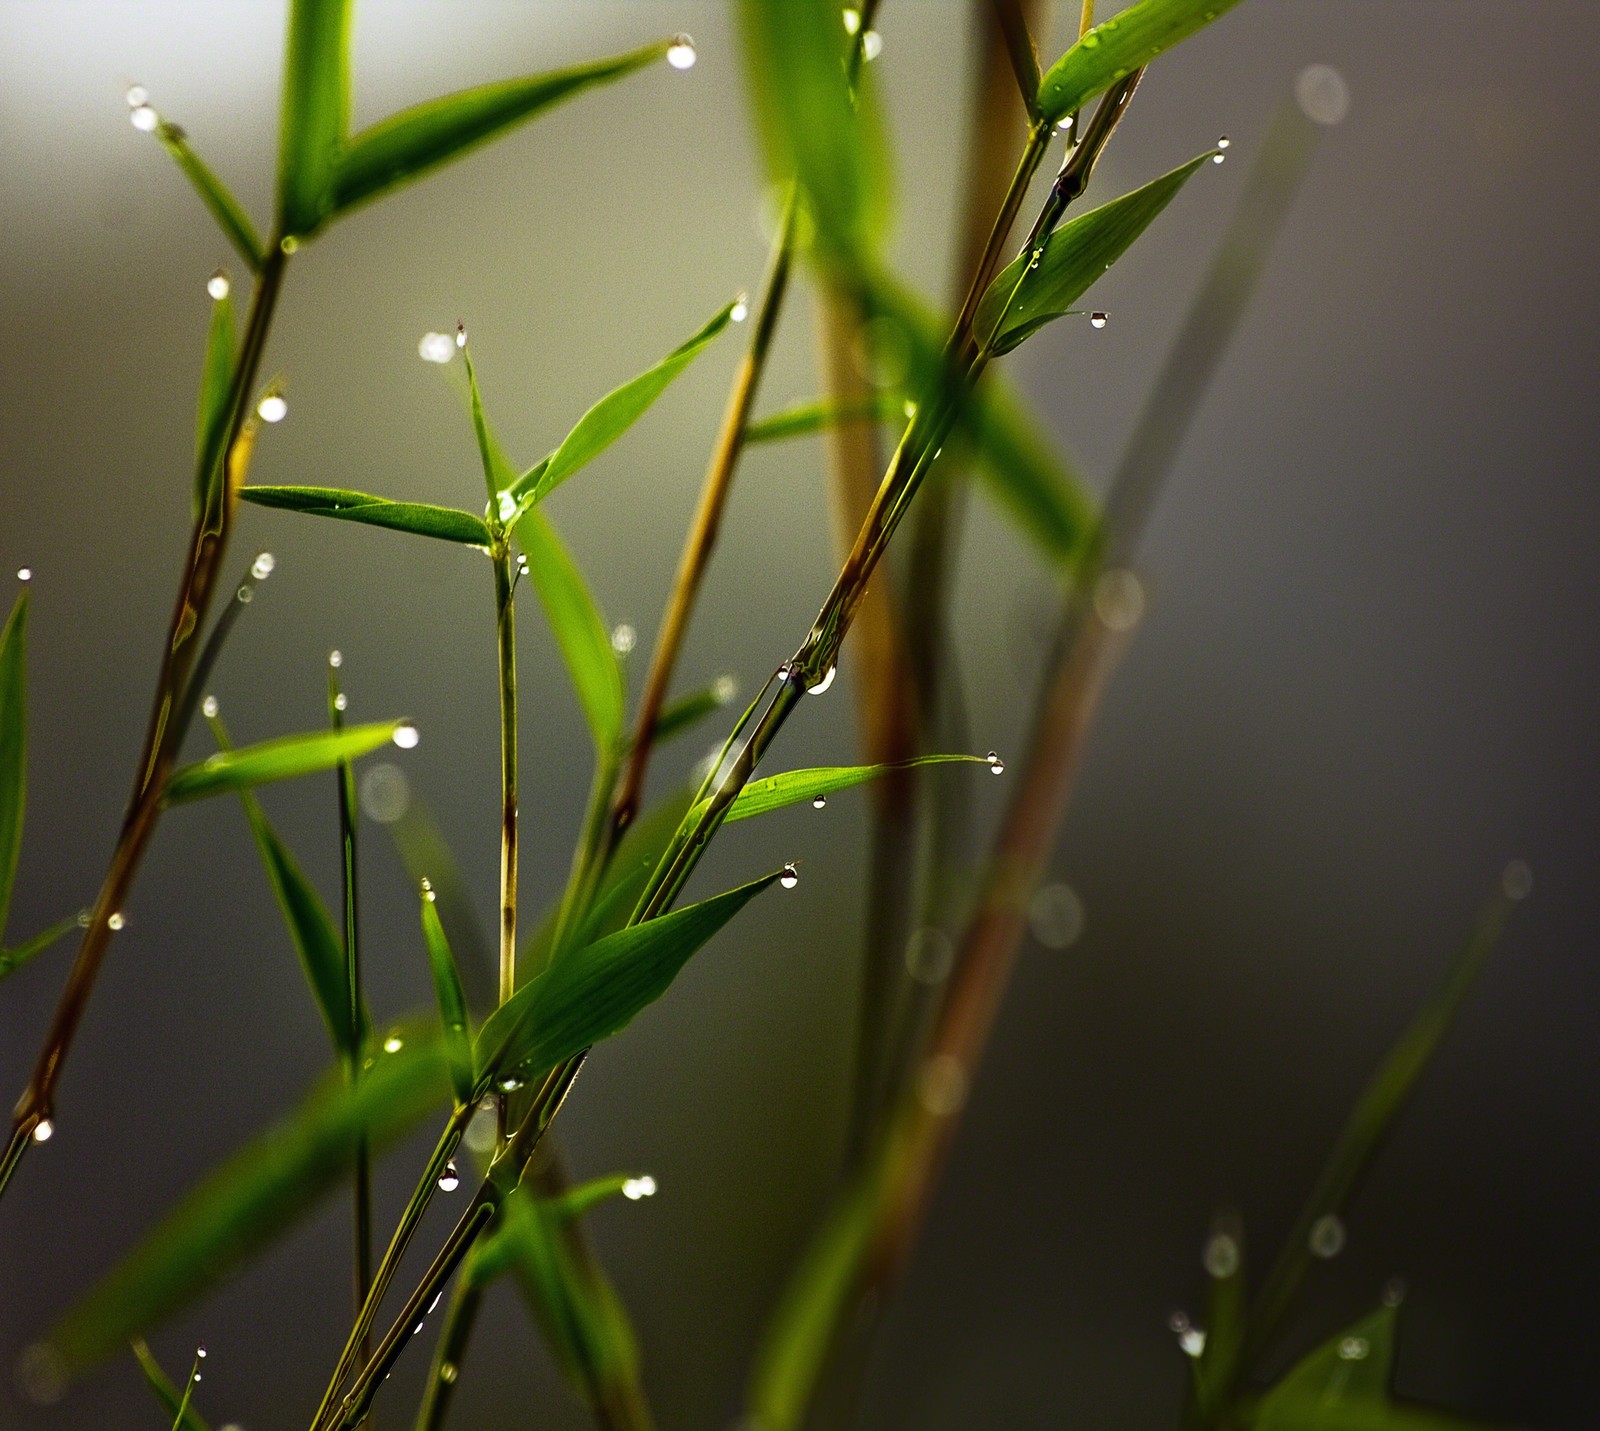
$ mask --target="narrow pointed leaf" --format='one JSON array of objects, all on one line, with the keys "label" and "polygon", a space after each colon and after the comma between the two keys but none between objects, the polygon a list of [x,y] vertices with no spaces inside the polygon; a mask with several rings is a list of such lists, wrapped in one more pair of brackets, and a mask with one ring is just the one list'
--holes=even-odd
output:
[{"label": "narrow pointed leaf", "polygon": [[925,756],[903,762],[847,767],[818,767],[793,770],[750,781],[735,799],[725,815],[725,821],[731,822],[767,813],[870,781],[891,770],[947,763],[987,763],[982,757],[946,754]]},{"label": "narrow pointed leaf", "polygon": [[209,1431],[207,1425],[191,1405],[192,1382],[187,1382],[181,1393],[156,1360],[145,1342],[137,1338],[132,1341],[131,1346],[149,1388],[171,1421],[172,1431]]},{"label": "narrow pointed leaf", "polygon": [[492,538],[482,518],[466,511],[420,503],[393,501],[365,493],[326,487],[253,485],[242,488],[241,496],[259,505],[371,524],[402,532],[487,548]]},{"label": "narrow pointed leaf", "polygon": [[688,364],[728,326],[735,303],[730,303],[713,316],[704,326],[652,368],[609,393],[589,409],[550,456],[516,481],[513,491],[520,503],[538,502],[604,450],[640,418]]},{"label": "narrow pointed leaf", "polygon": [[438,915],[433,889],[423,889],[421,900],[421,916],[426,947],[437,999],[457,1102],[464,1105],[473,1098],[473,1050],[465,1000],[455,960]]},{"label": "narrow pointed leaf", "polygon": [[588,909],[573,934],[572,947],[582,948],[623,928],[626,924],[662,856],[679,827],[692,801],[693,791],[685,785],[672,793],[635,820],[628,828],[601,877]]},{"label": "narrow pointed leaf", "polygon": [[476,1042],[480,1080],[511,1075],[530,1083],[563,1061],[622,1029],[634,1016],[664,993],[685,963],[747,903],[778,877],[772,874],[720,895],[619,931],[566,956],[523,987],[486,1022]]},{"label": "narrow pointed leaf", "polygon": [[4,934],[20,851],[26,784],[25,654],[28,593],[24,590],[18,597],[0,635],[0,937]]},{"label": "narrow pointed leaf", "polygon": [[1262,1400],[1260,1407],[1270,1423],[1272,1407],[1305,1411],[1344,1401],[1384,1401],[1388,1397],[1394,1362],[1396,1322],[1396,1309],[1385,1305],[1331,1338],[1293,1366]]},{"label": "narrow pointed leaf", "polygon": [[548,1214],[560,1221],[568,1221],[582,1216],[602,1202],[624,1194],[624,1190],[641,1181],[636,1174],[619,1173],[596,1178],[568,1189],[559,1195],[545,1200],[544,1207]]},{"label": "narrow pointed leaf", "polygon": [[221,450],[227,431],[235,361],[234,314],[231,294],[225,294],[221,299],[213,300],[197,407],[195,509],[197,514],[205,511],[216,502],[223,477]]},{"label": "narrow pointed leaf", "polygon": [[157,137],[191,183],[224,234],[253,273],[259,273],[264,248],[247,213],[227,187],[191,147],[183,130],[175,125],[161,121],[156,130]]},{"label": "narrow pointed leaf", "polygon": [[657,719],[653,733],[653,743],[660,744],[689,730],[710,715],[722,710],[732,698],[735,689],[730,678],[725,677],[676,699],[664,707]]},{"label": "narrow pointed leaf", "polygon": [[1008,352],[1036,330],[1066,312],[1157,217],[1197,169],[1213,155],[1210,150],[1165,175],[1063,225],[1049,237],[1037,267],[1028,268],[1029,255],[1020,256],[998,274],[982,297],[974,323],[974,332],[984,338],[992,353]]},{"label": "narrow pointed leaf", "polygon": [[28,962],[74,929],[80,927],[80,915],[70,915],[19,945],[8,949],[0,948],[0,979]]},{"label": "narrow pointed leaf", "polygon": [[270,1242],[351,1172],[357,1140],[364,1136],[375,1150],[388,1144],[450,1101],[446,1056],[436,1035],[410,1028],[399,1051],[378,1055],[373,1067],[352,1085],[340,1073],[320,1084],[293,1114],[250,1142],[205,1178],[95,1287],[55,1325],[47,1338],[70,1374],[81,1371],[201,1295]]},{"label": "narrow pointed leaf", "polygon": [[405,721],[357,725],[338,732],[323,731],[287,736],[217,754],[174,772],[162,796],[169,805],[334,768],[340,761],[354,759],[389,742]]},{"label": "narrow pointed leaf", "polygon": [[313,233],[331,213],[335,171],[348,127],[350,102],[349,54],[352,0],[291,0],[280,119],[278,175],[278,220],[281,234],[301,237]]},{"label": "narrow pointed leaf", "polygon": [[1090,30],[1047,70],[1040,83],[1037,110],[1045,123],[1055,123],[1121,79],[1229,10],[1239,0],[1140,0]]},{"label": "narrow pointed leaf", "polygon": [[885,422],[902,422],[906,421],[905,400],[899,393],[883,391],[861,401],[822,399],[796,404],[751,422],[746,428],[743,439],[746,444],[776,441],[809,434],[832,427],[867,419]]},{"label": "narrow pointed leaf", "polygon": [[664,56],[668,42],[659,42],[633,52],[561,70],[489,84],[448,95],[399,112],[350,139],[339,159],[333,181],[333,206],[339,213],[455,158],[475,146],[490,141],[525,119],[582,90],[617,79]]},{"label": "narrow pointed leaf", "polygon": [[[463,347],[463,358],[468,379],[471,413],[489,500],[499,510],[500,494],[507,492],[515,485],[516,477],[487,419],[470,351]],[[499,519],[506,520],[506,514],[502,512]]]},{"label": "narrow pointed leaf", "polygon": [[529,508],[516,523],[515,539],[528,560],[527,572],[535,587],[557,641],[598,750],[604,756],[615,749],[623,731],[624,693],[621,669],[605,623],[582,576],[548,519],[536,508]]}]

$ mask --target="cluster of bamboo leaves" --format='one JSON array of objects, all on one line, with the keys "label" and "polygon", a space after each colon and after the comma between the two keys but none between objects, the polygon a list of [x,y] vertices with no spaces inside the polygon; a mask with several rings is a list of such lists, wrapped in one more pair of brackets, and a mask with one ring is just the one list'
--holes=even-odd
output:
[{"label": "cluster of bamboo leaves", "polygon": [[[816,280],[898,329],[912,358],[903,382],[853,402],[825,396],[763,417],[738,409],[734,448],[863,420],[901,428],[899,447],[851,560],[804,643],[744,713],[704,782],[619,816],[623,774],[658,744],[721,710],[720,691],[690,691],[630,731],[625,675],[599,607],[541,504],[635,425],[680,372],[750,315],[744,296],[725,304],[670,353],[597,401],[541,459],[512,463],[494,435],[463,330],[458,336],[484,484],[483,506],[443,507],[320,485],[249,485],[258,364],[287,261],[329,224],[560,101],[684,49],[681,35],[584,66],[484,86],[416,106],[355,135],[349,132],[349,0],[295,0],[290,9],[275,212],[269,241],[173,123],[150,122],[256,280],[242,340],[227,284],[215,286],[197,418],[194,541],[149,737],[108,884],[94,907],[0,953],[2,976],[81,923],[85,938],[40,1069],[18,1109],[0,1188],[54,1124],[53,1085],[144,846],[162,809],[216,795],[237,794],[329,1038],[336,1065],[300,1105],[211,1173],[48,1333],[42,1347],[56,1373],[71,1377],[130,1342],[174,1427],[204,1427],[193,1401],[199,1361],[180,1391],[138,1339],[272,1241],[339,1183],[357,1180],[358,1317],[312,1429],[360,1424],[385,1373],[459,1267],[419,1426],[441,1424],[482,1290],[499,1275],[515,1276],[559,1365],[605,1426],[650,1425],[628,1316],[582,1236],[582,1216],[606,1197],[642,1195],[649,1180],[621,1174],[559,1187],[531,1159],[584,1056],[666,992],[685,963],[754,898],[793,874],[774,870],[683,909],[670,906],[720,825],[827,796],[886,774],[883,763],[754,774],[797,694],[830,678],[865,583],[947,439],[969,457],[987,490],[1062,580],[1070,611],[1116,545],[1078,480],[988,364],[1073,307],[1217,150],[1066,222],[1063,184],[1018,257],[980,273],[951,335],[891,275],[883,255],[885,146],[860,48],[872,5],[849,26],[828,3],[747,1],[742,14],[751,88],[773,175],[793,195],[778,257],[802,252]],[[435,838],[401,847],[418,885],[419,944],[437,993],[437,1011],[376,1030],[360,981],[354,761],[390,742],[415,743],[405,720],[347,726],[334,663],[327,728],[235,749],[203,695],[227,634],[265,570],[258,561],[197,646],[238,500],[457,544],[466,570],[489,557],[498,637],[507,823],[503,850],[501,998],[475,1017],[458,963],[464,877]],[[1265,1393],[1251,1381],[1315,1255],[1317,1232],[1335,1222],[1487,955],[1514,892],[1492,904],[1449,979],[1373,1078],[1306,1207],[1252,1300],[1236,1233],[1214,1238],[1206,1336],[1184,1343],[1194,1370],[1186,1417],[1193,1427],[1437,1429],[1462,1423],[1391,1398],[1396,1309],[1388,1304],[1310,1353]],[[892,1226],[887,1220],[927,1157],[926,1125],[892,1107],[853,1169],[779,1308],[751,1383],[750,1412],[766,1431],[806,1425]],[[514,597],[524,576],[535,590],[594,741],[594,781],[565,892],[528,938],[516,935]],[[1012,188],[1019,202],[1057,127],[1103,95],[1104,142],[1149,61],[1230,9],[1231,0],[1142,0],[1092,28],[1041,74],[1017,4],[994,0],[1028,112],[1029,142]],[[370,1344],[376,1313],[433,1190],[460,1181],[455,1156],[469,1122],[497,1118],[495,1150],[455,1231],[379,1346]],[[259,784],[335,770],[344,879],[337,918],[254,798]],[[3,937],[21,838],[25,771],[25,590],[0,635],[0,933]],[[364,1190],[370,1156],[441,1113],[445,1128],[377,1272],[370,1267]],[[209,719],[216,752],[184,764],[177,754],[197,710]],[[767,292],[751,344],[766,341],[783,289]],[[985,758],[922,753],[904,767]]]}]

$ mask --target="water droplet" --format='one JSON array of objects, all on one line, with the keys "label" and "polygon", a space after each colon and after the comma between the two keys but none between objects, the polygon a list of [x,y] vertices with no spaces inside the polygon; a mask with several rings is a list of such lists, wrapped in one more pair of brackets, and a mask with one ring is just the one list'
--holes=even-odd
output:
[{"label": "water droplet", "polygon": [[1169,1329],[1176,1335],[1180,1335],[1189,1330],[1191,1325],[1187,1314],[1180,1309],[1173,1312],[1168,1319]]},{"label": "water droplet", "polygon": [[275,568],[275,558],[272,553],[264,551],[258,555],[251,567],[251,576],[258,580],[265,580]]},{"label": "water droplet", "polygon": [[1179,1342],[1180,1348],[1184,1353],[1192,1358],[1197,1358],[1201,1356],[1204,1350],[1206,1342],[1206,1333],[1201,1329],[1191,1327],[1179,1335]]},{"label": "water droplet", "polygon": [[277,423],[287,415],[288,407],[286,400],[281,394],[270,393],[260,400],[257,410],[258,414],[263,421],[269,423]]},{"label": "water droplet", "polygon": [[833,683],[837,669],[836,665],[831,665],[821,679],[808,688],[808,694],[818,696],[827,692]]},{"label": "water droplet", "polygon": [[1029,926],[1034,938],[1046,948],[1058,950],[1068,948],[1082,936],[1085,922],[1084,906],[1078,894],[1066,883],[1056,882],[1041,886],[1031,900],[1028,911]]},{"label": "water droplet", "polygon": [[423,878],[420,884],[421,892],[424,898],[430,903],[436,902],[437,895],[430,882],[427,878]]},{"label": "water droplet", "polygon": [[997,776],[1003,774],[1005,769],[1005,762],[995,751],[991,750],[985,755],[985,760],[992,774]]},{"label": "water droplet", "polygon": [[812,800],[812,807],[818,810],[825,808],[827,801],[825,795],[819,794]]},{"label": "water droplet", "polygon": [[523,1086],[522,1080],[512,1075],[501,1079],[499,1083],[500,1090],[505,1093],[515,1092]]},{"label": "water droplet", "polygon": [[1218,152],[1212,156],[1212,162],[1217,165],[1224,163],[1226,156],[1222,153]]},{"label": "water droplet", "polygon": [[861,20],[860,12],[853,8],[845,8],[842,12],[842,21],[846,33],[853,36],[859,31]]},{"label": "water droplet", "polygon": [[107,925],[113,931],[121,931],[125,926],[125,919],[122,913],[118,912],[113,912],[107,919]]},{"label": "water droplet", "polygon": [[25,566],[18,569],[17,576],[18,580],[25,583],[31,581],[32,575],[31,568]]},{"label": "water droplet", "polygon": [[1407,1294],[1408,1289],[1406,1283],[1401,1279],[1397,1277],[1391,1279],[1386,1283],[1382,1293],[1382,1301],[1385,1307],[1394,1308],[1400,1306]]},{"label": "water droplet", "polygon": [[203,1379],[202,1374],[197,1370],[192,1374],[191,1381],[194,1383],[200,1383]]},{"label": "water droplet", "polygon": [[1302,70],[1295,80],[1294,90],[1297,103],[1308,118],[1319,124],[1332,125],[1341,122],[1347,114],[1350,106],[1350,90],[1340,71],[1326,64],[1314,64]]},{"label": "water droplet", "polygon": [[401,1050],[404,1045],[403,1039],[398,1034],[390,1034],[383,1043],[384,1052],[392,1054]]},{"label": "water droplet", "polygon": [[366,772],[361,782],[360,795],[362,807],[370,818],[381,824],[393,824],[403,817],[409,807],[409,783],[403,771],[395,765],[385,762]]},{"label": "water droplet", "polygon": [[1502,886],[1505,896],[1514,901],[1520,901],[1528,897],[1532,890],[1533,878],[1530,866],[1525,861],[1515,860],[1507,865],[1502,874]]},{"label": "water droplet", "polygon": [[196,1356],[201,1359],[205,1359],[208,1354],[207,1349],[203,1343],[196,1348]]},{"label": "water droplet", "polygon": [[398,726],[393,733],[392,738],[394,744],[401,749],[411,749],[416,747],[419,742],[420,736],[417,728],[409,723],[405,723]]},{"label": "water droplet", "polygon": [[254,592],[252,587],[248,585],[241,585],[236,592],[236,599],[241,604],[249,604],[253,599]]},{"label": "water droplet", "polygon": [[1225,150],[1230,147],[1231,140],[1225,135],[1219,137],[1216,143],[1216,147],[1220,150]]},{"label": "water droplet", "polygon": [[796,866],[792,862],[785,865],[781,874],[779,882],[784,889],[794,889],[800,880]]},{"label": "water droplet", "polygon": [[429,331],[422,336],[418,343],[418,353],[420,358],[428,363],[445,364],[451,362],[457,350],[457,346],[451,334]]},{"label": "water droplet", "polygon": [[864,59],[868,62],[874,61],[882,53],[883,43],[881,35],[875,30],[868,30],[863,37],[862,43]]},{"label": "water droplet", "polygon": [[142,132],[153,132],[159,125],[160,121],[157,111],[147,104],[142,104],[133,108],[130,115],[130,120],[133,126]]},{"label": "water droplet", "polygon": [[125,99],[130,109],[138,108],[147,104],[149,97],[147,89],[143,85],[135,84],[128,88],[125,94]]},{"label": "water droplet", "polygon": [[92,921],[92,915],[91,911],[87,909],[82,909],[77,916],[77,925],[81,928],[88,928]]},{"label": "water droplet", "polygon": [[1095,311],[1090,314],[1090,327],[1097,329],[1104,329],[1108,321],[1108,315],[1102,311]]},{"label": "water droplet", "polygon": [[58,1401],[65,1392],[67,1384],[66,1365],[59,1352],[47,1343],[37,1342],[26,1348],[18,1359],[15,1373],[17,1382],[25,1397],[35,1405],[46,1405]]},{"label": "water droplet", "polygon": [[620,623],[612,630],[610,640],[613,651],[619,655],[626,655],[632,652],[636,644],[637,634],[633,626],[627,623]]},{"label": "water droplet", "polygon": [[1366,1358],[1370,1349],[1369,1341],[1363,1337],[1347,1336],[1340,1341],[1338,1352],[1340,1358],[1344,1360],[1361,1360]]},{"label": "water droplet", "polygon": [[439,1379],[448,1386],[455,1383],[459,1374],[458,1366],[451,1362],[442,1362],[439,1369]]},{"label": "water droplet", "polygon": [[460,1185],[460,1176],[455,1161],[450,1159],[438,1180],[438,1186],[440,1190],[447,1193],[455,1191]]},{"label": "water droplet", "polygon": [[1071,130],[1074,124],[1074,116],[1070,114],[1057,121],[1056,126],[1057,130],[1064,132]]},{"label": "water droplet", "polygon": [[42,1118],[35,1125],[32,1131],[32,1138],[35,1143],[44,1143],[49,1141],[54,1132],[54,1124],[50,1118]]},{"label": "water droplet", "polygon": [[930,1058],[921,1066],[917,1081],[917,1096],[923,1107],[934,1116],[947,1117],[959,1111],[966,1099],[968,1082],[966,1072],[959,1059],[947,1053],[941,1053]]},{"label": "water droplet", "polygon": [[455,337],[455,344],[458,349],[464,349],[467,343],[467,331],[463,321],[458,321]]},{"label": "water droplet", "polygon": [[1081,39],[1080,43],[1083,48],[1087,50],[1091,50],[1097,48],[1100,41],[1099,35],[1092,31]]},{"label": "water droplet", "polygon": [[334,709],[339,712],[344,712],[347,708],[348,701],[345,693],[341,692],[335,695],[333,703]]},{"label": "water droplet", "polygon": [[730,702],[737,694],[738,684],[732,675],[723,675],[714,682],[711,689],[713,698],[720,704],[724,705]]},{"label": "water droplet", "polygon": [[227,273],[218,268],[206,282],[206,290],[211,299],[219,301],[227,297],[231,289],[231,283]]},{"label": "water droplet", "polygon": [[1209,1238],[1204,1247],[1202,1261],[1206,1272],[1214,1279],[1223,1280],[1233,1277],[1239,1270],[1241,1258],[1239,1244],[1233,1236],[1225,1233],[1218,1233]]},{"label": "water droplet", "polygon": [[481,1102],[470,1119],[464,1137],[465,1144],[474,1152],[486,1152],[495,1145],[497,1134],[497,1119],[495,1102],[491,1097]]},{"label": "water droplet", "polygon": [[646,1175],[641,1177],[628,1179],[623,1183],[621,1191],[625,1198],[635,1201],[652,1196],[657,1192],[657,1182],[652,1176]]},{"label": "water droplet", "polygon": [[201,705],[202,713],[207,719],[213,719],[218,715],[220,707],[216,696],[208,694],[203,700]]},{"label": "water droplet", "polygon": [[741,294],[733,304],[729,314],[731,322],[740,323],[745,321],[749,314],[747,295]]},{"label": "water droplet", "polygon": [[955,953],[953,942],[945,932],[935,927],[929,926],[914,931],[907,939],[904,956],[907,972],[917,982],[930,986],[942,983],[947,977],[954,963]]},{"label": "water droplet", "polygon": [[1114,569],[1103,574],[1095,586],[1093,601],[1096,614],[1109,630],[1120,632],[1131,630],[1142,617],[1145,603],[1142,585],[1134,573],[1126,569]]},{"label": "water droplet", "polygon": [[1345,1227],[1340,1218],[1331,1214],[1319,1218],[1311,1228],[1308,1238],[1308,1246],[1313,1255],[1326,1260],[1336,1256],[1343,1250],[1346,1239]]},{"label": "water droplet", "polygon": [[517,500],[510,491],[502,491],[497,494],[497,507],[499,519],[502,523],[509,522],[515,517],[517,509]]},{"label": "water droplet", "polygon": [[278,247],[283,254],[291,256],[297,252],[300,245],[298,237],[292,234],[283,236]]},{"label": "water droplet", "polygon": [[695,64],[697,56],[693,38],[686,34],[677,34],[667,49],[666,56],[668,63],[674,68],[681,71],[688,70]]}]

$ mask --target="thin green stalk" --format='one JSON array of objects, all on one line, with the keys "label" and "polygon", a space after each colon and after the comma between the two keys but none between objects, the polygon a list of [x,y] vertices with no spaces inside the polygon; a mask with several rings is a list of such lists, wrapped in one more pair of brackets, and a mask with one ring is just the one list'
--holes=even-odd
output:
[{"label": "thin green stalk", "polygon": [[456,1281],[448,1303],[416,1422],[416,1431],[438,1431],[442,1427],[481,1305],[484,1289],[464,1276]]},{"label": "thin green stalk", "polygon": [[499,1003],[509,1001],[516,989],[516,961],[518,842],[518,752],[517,691],[512,558],[503,536],[493,557],[497,618],[497,646],[500,714],[501,828],[499,993]]},{"label": "thin green stalk", "polygon": [[160,664],[153,710],[147,728],[132,796],[97,900],[29,1083],[14,1109],[11,1135],[0,1168],[0,1197],[31,1141],[42,1141],[38,1132],[51,1126],[55,1086],[110,946],[111,918],[121,913],[160,815],[160,791],[175,759],[177,743],[168,722],[183,699],[200,632],[226,548],[234,505],[254,434],[246,425],[250,399],[288,259],[276,245],[267,257],[252,296],[251,307],[232,387],[227,437],[218,450],[224,480],[212,484],[221,497],[198,515],[191,539],[190,553]]}]

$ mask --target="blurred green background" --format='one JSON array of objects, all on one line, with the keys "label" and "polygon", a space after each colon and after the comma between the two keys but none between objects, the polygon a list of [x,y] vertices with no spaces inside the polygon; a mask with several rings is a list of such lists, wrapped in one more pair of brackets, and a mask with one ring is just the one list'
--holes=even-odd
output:
[{"label": "blurred green background", "polygon": [[[1055,868],[1088,912],[1078,944],[1026,949],[921,1250],[872,1370],[868,1423],[886,1428],[1173,1426],[1186,1372],[1166,1318],[1204,1295],[1199,1249],[1215,1208],[1238,1207],[1258,1250],[1281,1236],[1365,1074],[1441,970],[1507,856],[1531,860],[1536,890],[1352,1212],[1347,1252],[1317,1272],[1299,1334],[1325,1334],[1407,1278],[1399,1390],[1484,1416],[1545,1428],[1595,1424],[1600,1120],[1593,1030],[1600,1019],[1596,485],[1600,216],[1592,183],[1600,13],[1581,0],[1253,1],[1154,66],[1095,181],[1104,198],[1230,135],[1230,164],[1203,173],[1091,298],[1110,326],[1060,323],[1006,363],[1044,423],[1093,475],[1109,471],[1273,111],[1307,62],[1336,64],[1355,100],[1322,149],[1142,550],[1150,612],[1103,706]],[[158,144],[128,127],[122,91],[137,80],[259,216],[269,209],[283,15],[280,3],[9,1],[0,11],[0,570],[32,567],[30,809],[12,928],[27,932],[92,896],[122,808],[188,521],[193,408],[212,269],[233,257]],[[424,331],[468,323],[486,396],[513,459],[531,462],[603,391],[650,364],[761,272],[763,190],[725,6],[362,0],[356,25],[356,123],[450,88],[693,32],[701,60],[682,76],[663,65],[573,103],[322,237],[294,265],[264,368],[287,377],[290,418],[263,435],[253,475],[472,506],[482,479],[457,396],[415,348]],[[862,889],[864,800],[843,797],[727,832],[696,888],[801,859],[801,887],[760,903],[692,964],[666,999],[592,1059],[560,1125],[575,1172],[650,1171],[661,1194],[599,1211],[594,1233],[643,1335],[646,1380],[666,1428],[727,1423],[761,1322],[836,1172]],[[324,1036],[236,808],[177,810],[163,825],[63,1088],[57,1137],[27,1162],[0,1213],[0,1428],[159,1426],[130,1357],[40,1408],[10,1382],[16,1355],[209,1165],[290,1104],[326,1061]],[[327,650],[341,648],[354,718],[413,715],[424,741],[399,761],[469,870],[487,926],[496,881],[496,714],[488,566],[461,550],[246,508],[232,560],[270,548],[278,566],[235,635],[213,686],[240,740],[319,723]],[[208,1343],[202,1411],[257,1431],[307,1420],[347,1325],[347,1211],[342,1198],[152,1342],[171,1368]],[[550,508],[612,618],[639,629],[638,683],[737,352],[725,340]],[[731,673],[751,693],[804,632],[833,574],[817,441],[748,453],[680,683]],[[896,263],[931,296],[948,292],[974,50],[969,8],[950,0],[889,0],[877,66],[896,143]],[[1023,540],[980,502],[968,530],[958,595],[962,675],[978,748],[1016,749],[1050,611],[1050,583]],[[589,743],[534,605],[523,624],[526,891],[542,903],[560,884],[588,778]],[[455,1425],[582,1427],[509,1288],[498,1289],[458,1391]],[[411,890],[376,827],[369,827],[365,904],[373,1008],[390,1017],[429,1000]],[[58,948],[0,988],[0,1089],[20,1090],[69,954]],[[336,847],[329,781],[267,791],[278,826],[331,891]],[[835,699],[806,702],[774,765],[838,762],[854,754],[848,644]],[[785,320],[762,407],[818,390],[804,293]],[[421,1155],[412,1147],[384,1164],[378,1222],[386,1228]],[[378,1406],[390,1426],[405,1418],[425,1363],[413,1352]],[[658,762],[663,782],[702,755],[710,730]],[[973,778],[982,824],[1006,791]]]}]

